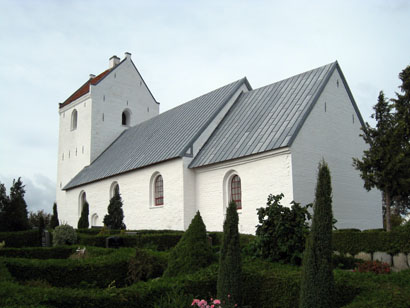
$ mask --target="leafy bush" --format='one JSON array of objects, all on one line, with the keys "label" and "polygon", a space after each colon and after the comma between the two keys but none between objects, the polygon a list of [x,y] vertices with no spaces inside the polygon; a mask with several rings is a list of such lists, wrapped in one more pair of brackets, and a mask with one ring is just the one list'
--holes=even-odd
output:
[{"label": "leafy bush", "polygon": [[137,248],[135,256],[129,262],[128,267],[127,278],[126,276],[127,283],[131,284],[137,281],[143,280],[145,281],[149,279],[154,277],[158,277],[162,275],[167,266],[167,258],[162,254],[154,253],[154,252]]},{"label": "leafy bush", "polygon": [[392,271],[388,263],[375,260],[376,261],[367,261],[357,264],[357,268],[355,271],[362,273],[372,272],[378,274],[388,274]]},{"label": "leafy bush", "polygon": [[38,237],[38,231],[36,230],[27,230],[27,231],[5,232],[0,232],[0,242],[3,241],[5,242],[5,247],[17,247],[15,248],[24,247],[31,247],[40,246],[40,243]]},{"label": "leafy bush", "polygon": [[76,243],[77,239],[77,235],[73,227],[70,226],[66,224],[65,225],[61,225],[55,228],[53,232],[53,244],[54,246],[61,245],[71,245]]},{"label": "leafy bush", "polygon": [[350,269],[354,269],[356,268],[358,263],[362,263],[364,261],[363,260],[352,257],[346,256],[347,255],[334,254],[332,258],[333,266],[333,268],[343,269],[345,270]]},{"label": "leafy bush", "polygon": [[256,238],[254,244],[255,255],[276,262],[281,262],[295,264],[300,264],[305,245],[306,238],[309,228],[307,221],[311,218],[308,209],[309,205],[302,207],[297,202],[292,202],[292,208],[281,206],[280,201],[284,195],[269,195],[266,206],[257,210],[259,222],[256,231]]},{"label": "leafy bush", "polygon": [[207,239],[206,230],[205,226],[199,212],[198,211],[188,228],[176,246],[172,249],[167,269],[164,274],[165,277],[170,277],[194,272],[201,268],[208,266],[211,262],[213,258],[213,254]]}]

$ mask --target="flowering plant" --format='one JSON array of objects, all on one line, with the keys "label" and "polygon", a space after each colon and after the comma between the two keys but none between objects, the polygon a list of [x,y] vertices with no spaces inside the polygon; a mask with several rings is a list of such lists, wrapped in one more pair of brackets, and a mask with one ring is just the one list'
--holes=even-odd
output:
[{"label": "flowering plant", "polygon": [[[196,307],[203,308],[222,308],[237,307],[237,304],[232,304],[223,302],[224,305],[222,307],[222,303],[221,300],[211,298],[209,302],[209,304],[207,301],[203,299],[199,300],[200,299],[194,299],[191,305],[192,306],[196,305]],[[228,293],[228,301],[230,300],[230,296]]]}]

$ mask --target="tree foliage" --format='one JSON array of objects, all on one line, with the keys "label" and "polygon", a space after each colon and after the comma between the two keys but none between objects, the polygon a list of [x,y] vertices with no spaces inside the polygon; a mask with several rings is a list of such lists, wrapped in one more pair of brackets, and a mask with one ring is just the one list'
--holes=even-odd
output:
[{"label": "tree foliage", "polygon": [[311,230],[307,242],[304,254],[301,285],[300,300],[300,307],[307,308],[315,307],[316,308],[327,308],[334,307],[333,301],[334,299],[334,281],[332,267],[332,227],[333,223],[332,206],[332,192],[330,171],[326,163],[323,160],[319,165],[318,176],[315,194],[314,209]]},{"label": "tree foliage", "polygon": [[51,218],[51,216],[49,213],[45,213],[44,210],[38,210],[37,212],[33,212],[31,211],[30,210],[28,219],[30,227],[32,228],[36,227],[39,228],[40,226],[40,220],[42,217],[44,224],[45,227],[49,226]]},{"label": "tree foliage", "polygon": [[50,224],[50,228],[55,229],[58,225],[59,227],[59,221],[58,216],[57,205],[55,202],[53,205],[53,213],[51,217]]},{"label": "tree foliage", "polygon": [[2,209],[1,214],[1,226],[0,228],[4,231],[19,231],[26,230],[30,228],[27,215],[27,205],[24,199],[25,189],[20,177],[18,180],[13,180],[13,184],[10,189],[10,195],[11,196],[7,197],[4,185],[0,186],[1,202],[0,200]]},{"label": "tree foliage", "polygon": [[169,277],[176,276],[180,274],[192,273],[209,265],[212,261],[213,256],[211,248],[206,235],[206,229],[199,211],[198,211],[192,220],[187,230],[177,244],[171,251],[168,263],[168,266],[164,274],[165,277]]},{"label": "tree foliage", "polygon": [[238,228],[239,217],[237,211],[237,206],[235,202],[231,201],[228,207],[225,221],[223,227],[223,238],[220,253],[218,278],[217,283],[217,294],[219,299],[237,304],[241,304],[241,253]]},{"label": "tree foliage", "polygon": [[377,104],[373,108],[375,113],[371,116],[376,120],[376,126],[372,127],[366,122],[362,135],[364,141],[368,144],[369,148],[365,150],[361,159],[353,158],[353,164],[357,170],[361,171],[361,176],[364,181],[364,187],[368,190],[373,188],[377,188],[383,192],[385,204],[385,222],[387,231],[391,230],[390,216],[392,204],[406,204],[405,210],[408,210],[408,197],[410,193],[410,81],[410,65],[398,75],[402,82],[400,88],[403,94],[396,93],[397,98],[389,100],[386,99],[382,90],[379,95]]},{"label": "tree foliage", "polygon": [[72,245],[76,243],[77,239],[77,235],[73,227],[69,225],[65,224],[58,226],[54,229],[53,234],[53,246],[64,245]]},{"label": "tree foliage", "polygon": [[87,229],[89,226],[89,205],[87,201],[85,201],[82,208],[81,215],[78,222],[77,228],[80,229]]},{"label": "tree foliage", "polygon": [[114,195],[110,200],[108,207],[108,214],[104,217],[103,221],[104,225],[116,230],[122,229],[126,229],[126,227],[124,223],[123,222],[124,216],[122,206],[123,205],[121,196],[118,190],[115,190]]},{"label": "tree foliage", "polygon": [[280,202],[284,196],[283,194],[275,195],[268,195],[266,207],[259,208],[257,211],[259,223],[256,227],[256,238],[253,244],[256,255],[275,262],[279,262],[295,264],[300,264],[305,246],[306,237],[309,232],[308,220],[312,217],[307,209],[312,206],[310,204],[303,207],[298,203],[292,202],[291,208],[282,206]]}]

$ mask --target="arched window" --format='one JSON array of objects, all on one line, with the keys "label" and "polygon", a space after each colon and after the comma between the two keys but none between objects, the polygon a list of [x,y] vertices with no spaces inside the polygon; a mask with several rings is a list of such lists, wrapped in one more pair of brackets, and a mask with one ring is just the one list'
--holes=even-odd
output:
[{"label": "arched window", "polygon": [[110,199],[117,193],[119,194],[120,191],[118,181],[117,183],[116,181],[112,183],[110,189]]},{"label": "arched window", "polygon": [[71,117],[71,130],[75,130],[77,129],[78,113],[76,109],[75,108],[72,112]]},{"label": "arched window", "polygon": [[130,126],[130,123],[131,113],[129,109],[127,109],[122,112],[122,125],[125,126]]},{"label": "arched window", "polygon": [[231,179],[230,188],[230,201],[234,201],[236,203],[237,207],[237,209],[242,209],[241,196],[241,181],[239,176],[238,175],[234,175]]},{"label": "arched window", "polygon": [[81,191],[79,195],[78,210],[78,216],[80,216],[82,211],[83,205],[85,204],[86,200],[86,193],[85,191]]},{"label": "arched window", "polygon": [[92,213],[91,220],[91,227],[96,226],[98,226],[99,221],[98,218],[99,220],[98,214],[94,213],[93,215]]},{"label": "arched window", "polygon": [[159,175],[155,178],[154,185],[154,195],[155,201],[154,205],[157,206],[163,205],[164,204],[163,189],[163,179],[161,175]]}]

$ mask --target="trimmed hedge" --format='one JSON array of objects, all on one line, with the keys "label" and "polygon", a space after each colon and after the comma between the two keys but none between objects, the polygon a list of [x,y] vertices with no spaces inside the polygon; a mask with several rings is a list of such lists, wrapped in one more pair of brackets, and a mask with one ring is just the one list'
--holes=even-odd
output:
[{"label": "trimmed hedge", "polygon": [[32,247],[41,246],[41,242],[39,237],[39,233],[37,229],[34,229],[25,231],[5,232],[0,232],[0,242],[5,241],[5,247],[13,247],[17,248],[24,247]]},{"label": "trimmed hedge", "polygon": [[[178,278],[162,279],[155,279],[148,282],[139,282],[125,288],[91,289],[46,288],[21,286],[15,283],[6,281],[0,282],[0,307],[7,307],[53,307],[66,308],[76,307],[99,308],[122,307],[126,308],[147,307],[154,307],[161,297],[167,294],[174,294],[181,291],[185,294],[191,294],[196,298],[208,299],[216,294],[216,283],[218,268],[216,264],[193,274]],[[384,307],[407,308],[410,301],[410,271],[404,271],[387,275],[366,274],[343,271],[335,271],[336,297],[336,307],[354,308],[377,307]],[[243,296],[245,305],[250,305],[254,308],[290,307],[297,307],[299,295],[300,268],[258,261],[245,260],[243,270]]]},{"label": "trimmed hedge", "polygon": [[[165,233],[151,233],[132,235],[117,235],[122,238],[124,247],[137,247],[142,248],[147,247],[152,247],[159,251],[163,251],[168,250],[176,245],[182,236],[183,232],[169,232]],[[105,247],[106,240],[107,236],[97,236],[80,233],[78,235],[78,242],[80,245],[101,247]]]},{"label": "trimmed hedge", "polygon": [[[126,286],[129,267],[129,261],[135,254],[135,249],[127,248],[121,249],[109,249],[110,254],[100,256],[81,259],[67,259],[63,260],[55,259],[41,260],[33,259],[11,258],[3,258],[4,263],[11,274],[17,281],[39,280],[46,281],[53,286],[58,287],[84,288],[91,287],[105,288],[110,285],[114,285],[118,287]],[[149,279],[161,276],[167,264],[167,257],[165,253],[146,251],[151,256],[150,263],[146,265],[151,276],[144,278]]]},{"label": "trimmed hedge", "polygon": [[77,246],[59,246],[55,247],[41,247],[19,248],[4,248],[0,250],[0,256],[4,257],[13,258],[18,258],[41,259],[65,259],[67,258],[76,251]]},{"label": "trimmed hedge", "polygon": [[386,232],[381,230],[371,230],[359,232],[357,231],[344,231],[342,230],[333,232],[333,250],[342,253],[349,253],[354,255],[361,251],[371,253],[377,251],[381,251],[393,254],[400,253],[398,252],[410,253],[410,224],[408,225],[399,227],[390,232]]}]

